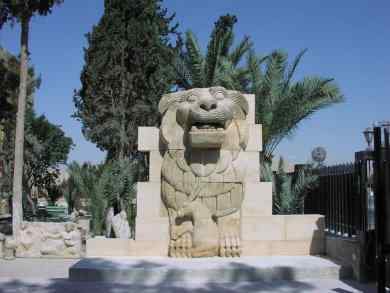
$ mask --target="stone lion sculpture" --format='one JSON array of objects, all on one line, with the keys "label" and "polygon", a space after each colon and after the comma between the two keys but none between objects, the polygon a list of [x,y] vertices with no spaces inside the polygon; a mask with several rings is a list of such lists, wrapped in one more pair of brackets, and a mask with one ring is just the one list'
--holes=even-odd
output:
[{"label": "stone lion sculpture", "polygon": [[159,106],[159,110],[162,115],[162,121],[160,131],[160,139],[166,150],[164,155],[162,169],[162,199],[168,211],[170,226],[169,256],[176,257],[240,256],[241,252],[240,233],[240,211],[244,195],[244,186],[245,166],[240,159],[240,154],[246,147],[248,139],[248,125],[246,119],[248,112],[248,103],[245,97],[239,92],[226,90],[222,87],[200,88],[168,94],[162,97]]}]

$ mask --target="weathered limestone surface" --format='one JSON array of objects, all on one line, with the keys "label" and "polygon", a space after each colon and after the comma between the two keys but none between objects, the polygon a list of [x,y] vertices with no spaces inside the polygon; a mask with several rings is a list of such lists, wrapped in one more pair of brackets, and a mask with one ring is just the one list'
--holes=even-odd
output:
[{"label": "weathered limestone surface", "polygon": [[[293,255],[319,255],[325,252],[323,227],[324,225],[324,217],[319,215],[287,215],[273,216],[242,217],[242,256],[249,256]],[[169,224],[167,218],[151,219],[145,223],[139,223],[140,234],[136,241],[128,239],[116,239],[94,238],[87,240],[87,257],[110,256],[168,256],[169,232]],[[301,223],[294,228],[294,233],[291,233],[291,229],[296,225],[293,223]]]},{"label": "weathered limestone surface", "polygon": [[[174,257],[231,256],[248,255],[264,255],[287,254],[295,255],[320,253],[324,252],[323,219],[320,215],[306,216],[272,216],[272,183],[260,182],[260,170],[259,163],[262,146],[262,132],[261,125],[255,125],[255,99],[253,95],[245,95],[219,87],[198,89],[165,95],[161,100],[159,110],[163,117],[161,128],[147,127],[139,127],[138,138],[138,150],[150,152],[149,182],[138,182],[137,197],[136,242],[131,242],[131,255],[143,255],[137,243],[154,243],[157,247],[149,246],[148,255],[169,255]],[[160,248],[167,244],[165,251]]]},{"label": "weathered limestone surface", "polygon": [[249,140],[250,127],[246,119],[249,111],[249,105],[247,100],[240,92],[230,91],[220,87],[187,90],[185,91],[166,95],[160,100],[159,108],[162,118],[160,133],[160,142],[166,150],[163,159],[161,173],[161,197],[168,212],[170,233],[169,256],[176,257],[240,256],[241,252],[241,207],[244,197],[244,185],[246,174],[247,158],[240,154],[251,142],[251,151],[261,150],[261,141],[255,139]]},{"label": "weathered limestone surface", "polygon": [[81,239],[83,231],[77,227],[76,223],[70,222],[62,223],[40,222],[23,222],[19,234],[17,238],[18,240],[16,251],[16,257],[53,257],[76,258],[80,257],[82,254],[82,246]]}]

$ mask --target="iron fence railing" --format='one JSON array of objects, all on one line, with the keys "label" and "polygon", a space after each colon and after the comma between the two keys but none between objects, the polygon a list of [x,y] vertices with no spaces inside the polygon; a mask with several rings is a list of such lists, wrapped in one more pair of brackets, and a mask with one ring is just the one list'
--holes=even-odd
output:
[{"label": "iron fence railing", "polygon": [[348,237],[354,237],[357,233],[357,231],[366,230],[365,221],[361,221],[362,215],[362,208],[358,206],[361,204],[360,194],[356,192],[356,186],[358,178],[356,175],[356,165],[352,163],[326,167],[322,167],[316,171],[319,177],[318,187],[314,189],[305,197],[304,208],[305,214],[319,213],[325,215],[325,227],[327,232],[337,235]]}]

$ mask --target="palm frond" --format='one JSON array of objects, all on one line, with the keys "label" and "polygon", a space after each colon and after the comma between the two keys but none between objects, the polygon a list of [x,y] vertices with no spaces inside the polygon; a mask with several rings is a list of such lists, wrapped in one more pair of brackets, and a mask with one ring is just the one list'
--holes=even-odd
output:
[{"label": "palm frond", "polygon": [[237,66],[244,56],[252,47],[252,42],[251,42],[249,37],[247,36],[245,36],[243,40],[236,46],[230,54],[229,57],[230,60],[234,66]]},{"label": "palm frond", "polygon": [[284,73],[286,69],[287,63],[287,54],[280,50],[275,50],[271,54],[267,60],[267,65],[264,78],[264,83],[262,87],[262,94],[269,96],[268,101],[271,105],[276,102],[279,98],[283,88],[284,77]]},{"label": "palm frond", "polygon": [[309,49],[303,49],[295,58],[290,67],[287,74],[286,80],[284,84],[284,87],[283,92],[289,88],[287,87],[289,87],[294,74],[301,60],[304,55],[308,50]]},{"label": "palm frond", "polygon": [[185,45],[187,50],[188,58],[186,58],[188,63],[187,65],[191,73],[192,85],[194,87],[203,87],[205,83],[204,82],[204,58],[201,52],[201,50],[196,37],[191,31],[186,31],[186,38]]}]

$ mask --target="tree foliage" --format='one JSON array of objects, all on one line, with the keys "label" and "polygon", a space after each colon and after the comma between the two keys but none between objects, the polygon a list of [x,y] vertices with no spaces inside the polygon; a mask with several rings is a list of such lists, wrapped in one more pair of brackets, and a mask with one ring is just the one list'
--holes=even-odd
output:
[{"label": "tree foliage", "polygon": [[264,148],[263,153],[264,159],[270,161],[276,148],[283,139],[294,134],[300,123],[311,116],[318,111],[334,104],[342,102],[344,98],[339,89],[332,78],[328,78],[313,76],[308,76],[299,81],[294,81],[294,75],[299,64],[306,50],[301,51],[291,64],[288,64],[288,55],[281,50],[276,50],[266,57],[257,57],[252,50],[248,57],[249,81],[248,85],[240,90],[245,92],[255,94],[256,104],[256,123],[262,124],[263,130],[263,140]]},{"label": "tree foliage", "polygon": [[303,213],[304,204],[304,200],[307,194],[312,190],[313,190],[318,183],[318,176],[313,173],[312,165],[308,165],[303,168],[299,168],[298,171],[292,174],[287,174],[284,170],[284,162],[282,157],[279,162],[278,171],[272,174],[273,190],[273,214],[299,214]]},{"label": "tree foliage", "polygon": [[131,162],[128,158],[120,161],[114,161],[100,165],[93,165],[89,163],[85,163],[81,165],[76,162],[72,162],[68,167],[69,178],[63,187],[67,198],[71,205],[77,202],[82,198],[88,202],[89,206],[89,212],[91,215],[91,230],[94,235],[102,235],[105,228],[105,216],[109,207],[116,207],[117,212],[124,209],[127,213],[130,226],[134,226],[135,215],[133,214],[132,201],[136,196],[136,182],[137,174],[140,170],[136,161]]},{"label": "tree foliage", "polygon": [[[36,188],[44,193],[54,185],[59,173],[59,165],[65,163],[73,143],[71,138],[67,137],[60,127],[49,122],[44,115],[37,116],[33,110],[33,96],[35,91],[41,83],[41,79],[36,77],[33,68],[29,68],[28,84],[27,89],[28,98],[27,96],[25,143],[24,153],[25,157],[23,175],[23,185],[25,194],[31,195],[33,189]],[[5,50],[0,48],[0,104],[6,106],[0,108],[0,125],[2,129],[2,142],[1,146],[0,159],[4,168],[4,175],[0,180],[0,192],[11,193],[12,171],[14,156],[15,122],[16,118],[19,78],[19,60]]]},{"label": "tree foliage", "polygon": [[31,17],[35,15],[45,15],[50,14],[53,6],[63,2],[62,0],[0,0],[0,30],[6,22],[19,22],[21,27],[20,48],[20,80],[19,84],[17,113],[15,137],[15,148],[13,176],[13,189],[12,208],[13,216],[12,218],[14,235],[18,235],[18,231],[23,220],[23,208],[22,204],[23,196],[23,176],[24,154],[25,118],[28,75],[28,50],[30,23]]},{"label": "tree foliage", "polygon": [[[177,82],[180,87],[187,89],[195,87],[223,86],[229,89],[236,90],[246,93],[255,95],[256,105],[256,123],[263,125],[263,142],[264,146],[263,157],[266,161],[271,161],[275,150],[283,139],[294,134],[300,123],[322,109],[343,101],[343,96],[332,78],[327,78],[315,76],[308,76],[299,81],[294,81],[294,76],[306,50],[301,51],[289,65],[288,56],[283,50],[275,50],[267,55],[257,55],[248,37],[246,37],[233,49],[233,31],[236,18],[230,15],[220,16],[214,26],[205,55],[203,54],[194,34],[187,31],[185,41],[186,49],[179,57],[175,64],[179,77]],[[242,65],[244,57],[247,61]]]},{"label": "tree foliage", "polygon": [[62,4],[63,0],[0,0],[0,30],[4,24],[8,22],[20,21],[23,19],[29,19],[36,14],[41,15],[46,15],[51,13],[54,5]]},{"label": "tree foliage", "polygon": [[170,26],[174,16],[168,16],[167,10],[162,8],[159,0],[106,0],[104,14],[99,22],[87,36],[88,46],[85,50],[85,64],[81,74],[82,88],[74,94],[74,100],[76,110],[74,117],[81,121],[83,134],[86,138],[94,143],[101,149],[107,151],[109,159],[128,157],[136,150],[137,132],[137,126],[153,126],[159,124],[159,118],[157,107],[160,97],[171,89],[174,79],[174,74],[171,64],[176,52],[169,39],[176,33],[176,26]]},{"label": "tree foliage", "polygon": [[71,138],[66,136],[62,129],[58,126],[50,123],[44,115],[36,116],[34,112],[30,111],[27,116],[26,123],[26,139],[25,158],[24,179],[26,190],[30,191],[34,188],[36,188],[40,191],[49,191],[55,184],[60,172],[60,165],[66,163],[68,155],[71,149],[73,142]]},{"label": "tree foliage", "polygon": [[248,36],[244,37],[238,45],[233,48],[234,38],[233,29],[237,19],[235,16],[227,14],[222,16],[215,22],[205,54],[203,54],[201,48],[195,35],[190,31],[186,32],[185,46],[175,64],[178,76],[177,81],[178,85],[185,89],[200,87],[221,86],[231,89],[239,88],[244,81],[244,77],[247,72],[244,68],[240,67],[240,63],[252,45]]}]

